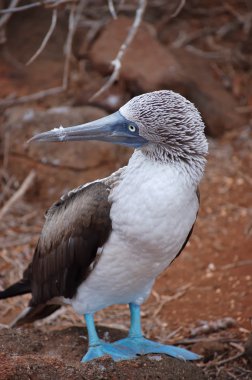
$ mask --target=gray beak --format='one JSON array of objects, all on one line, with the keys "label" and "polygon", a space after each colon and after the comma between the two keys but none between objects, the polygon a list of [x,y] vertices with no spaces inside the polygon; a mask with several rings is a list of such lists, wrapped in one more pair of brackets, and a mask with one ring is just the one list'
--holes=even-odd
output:
[{"label": "gray beak", "polygon": [[110,115],[88,123],[66,128],[61,127],[36,135],[29,140],[29,142],[39,141],[48,142],[80,141],[85,140],[93,140],[104,141],[136,148],[146,144],[148,141],[139,135],[139,130],[137,125],[123,117],[119,111],[118,111]]}]

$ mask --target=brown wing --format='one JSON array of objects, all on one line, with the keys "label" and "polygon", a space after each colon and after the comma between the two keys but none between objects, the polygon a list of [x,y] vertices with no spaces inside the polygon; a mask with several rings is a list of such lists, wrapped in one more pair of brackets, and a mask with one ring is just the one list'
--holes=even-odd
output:
[{"label": "brown wing", "polygon": [[99,182],[95,182],[83,188],[71,193],[55,204],[49,209],[46,215],[46,221],[41,234],[34,256],[30,271],[32,298],[30,305],[32,306],[44,303],[55,297],[63,296],[67,298],[72,298],[75,294],[79,285],[88,275],[90,271],[90,266],[95,260],[98,248],[103,246],[108,238],[111,231],[110,206],[108,200],[109,188],[104,184]]}]

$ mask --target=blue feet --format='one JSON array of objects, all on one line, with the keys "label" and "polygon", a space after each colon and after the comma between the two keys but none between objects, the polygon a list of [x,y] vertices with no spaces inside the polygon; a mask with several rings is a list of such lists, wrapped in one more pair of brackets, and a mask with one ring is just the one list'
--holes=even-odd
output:
[{"label": "blue feet", "polygon": [[140,306],[132,303],[130,305],[131,317],[131,324],[128,337],[110,344],[99,339],[95,327],[93,316],[92,314],[85,314],[86,323],[88,332],[89,342],[89,347],[88,351],[81,361],[85,362],[108,355],[115,361],[129,360],[137,357],[137,355],[143,355],[152,353],[155,354],[165,354],[183,360],[197,360],[201,358],[201,356],[184,349],[177,347],[158,343],[147,339],[143,337],[141,329]]},{"label": "blue feet", "polygon": [[88,351],[82,359],[81,362],[87,362],[92,360],[98,358],[108,355],[115,361],[129,360],[136,357],[136,356],[133,351],[132,351],[126,347],[115,347],[114,345],[100,341],[99,344],[92,346],[89,347]]},{"label": "blue feet", "polygon": [[197,360],[202,357],[198,355],[182,348],[177,347],[169,345],[160,344],[160,343],[149,340],[143,337],[129,337],[124,339],[123,339],[113,343],[113,346],[118,349],[123,350],[124,348],[130,350],[127,352],[131,352],[137,355],[143,355],[152,353],[155,354],[165,354],[179,359],[186,360]]},{"label": "blue feet", "polygon": [[82,358],[81,362],[87,362],[92,360],[98,358],[108,355],[115,361],[128,360],[134,358],[136,354],[126,347],[118,348],[109,343],[107,343],[99,339],[95,326],[93,316],[92,314],[85,314],[85,318],[88,332],[89,343],[89,347],[88,351],[84,357]]}]

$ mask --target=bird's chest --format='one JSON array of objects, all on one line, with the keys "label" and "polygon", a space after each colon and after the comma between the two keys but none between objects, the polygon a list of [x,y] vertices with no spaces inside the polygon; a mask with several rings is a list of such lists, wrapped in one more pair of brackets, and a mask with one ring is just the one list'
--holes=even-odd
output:
[{"label": "bird's chest", "polygon": [[197,212],[198,206],[194,188],[186,185],[184,180],[181,180],[179,173],[173,168],[166,167],[166,165],[152,164],[142,162],[138,165],[132,165],[125,174],[121,182],[111,194],[112,205],[111,212],[112,223],[114,236],[124,245],[133,256],[141,257],[147,261],[149,256],[152,260],[168,262],[173,259],[183,244],[195,220]]}]

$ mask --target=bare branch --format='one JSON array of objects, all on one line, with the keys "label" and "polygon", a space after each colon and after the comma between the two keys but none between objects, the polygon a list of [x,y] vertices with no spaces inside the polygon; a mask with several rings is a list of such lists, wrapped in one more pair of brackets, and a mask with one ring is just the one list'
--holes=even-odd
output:
[{"label": "bare branch", "polygon": [[223,52],[209,51],[211,52],[205,51],[204,51],[192,45],[188,45],[184,48],[191,53],[192,53],[200,57],[207,59],[220,59],[224,57],[225,56],[221,53]]},{"label": "bare branch", "polygon": [[73,38],[77,23],[75,21],[75,10],[76,12],[75,6],[72,6],[70,11],[68,25],[68,32],[67,39],[65,45],[65,53],[66,57],[65,60],[63,78],[62,83],[62,87],[67,90],[68,85],[70,62],[72,50],[72,44]]},{"label": "bare branch", "polygon": [[10,140],[10,132],[9,130],[5,132],[4,139],[4,147],[3,164],[3,171],[6,172],[7,172],[7,170],[9,159]]},{"label": "bare branch", "polygon": [[170,296],[165,296],[161,297],[161,298],[160,302],[158,306],[153,314],[153,318],[157,317],[157,316],[161,311],[165,305],[167,303],[179,298],[183,296],[189,288],[190,288],[191,284],[186,284],[177,290],[177,291],[174,295]]},{"label": "bare branch", "polygon": [[79,4],[78,4],[77,8],[73,5],[72,5],[69,17],[68,29],[68,33],[66,42],[65,47],[65,51],[66,57],[65,61],[63,77],[62,86],[66,90],[68,86],[69,76],[70,62],[72,51],[72,46],[74,34],[78,25],[81,15],[85,5],[86,5],[86,0],[80,0]]},{"label": "bare branch", "polygon": [[106,83],[102,86],[100,90],[95,93],[91,98],[90,101],[94,100],[96,98],[102,94],[104,92],[109,89],[118,78],[121,70],[122,63],[121,63],[127,49],[131,43],[135,36],[140,25],[142,21],[143,15],[147,4],[147,0],[139,0],[139,4],[137,9],[136,12],[134,21],[125,40],[121,46],[115,58],[111,63],[114,68],[112,73],[110,77]]},{"label": "bare branch", "polygon": [[[229,362],[232,361],[236,360],[244,355],[244,352],[239,352],[239,353],[233,356],[226,359],[221,360],[214,363],[216,366],[220,366]],[[213,364],[212,362],[211,364]]]},{"label": "bare branch", "polygon": [[172,13],[171,18],[175,18],[181,11],[185,5],[186,1],[187,0],[180,0],[180,2],[177,8],[173,14]]},{"label": "bare branch", "polygon": [[6,203],[0,211],[0,221],[9,210],[13,205],[15,203],[22,197],[31,185],[35,177],[35,171],[32,170],[23,182],[19,189],[16,191]]},{"label": "bare branch", "polygon": [[6,107],[14,105],[23,104],[28,102],[33,101],[39,100],[51,95],[55,95],[60,93],[64,91],[65,89],[61,86],[53,88],[52,88],[45,90],[40,91],[36,93],[29,95],[22,96],[18,98],[14,97],[10,97],[6,98],[1,101],[0,102],[0,107]]},{"label": "bare branch", "polygon": [[10,4],[9,8],[0,10],[0,14],[10,14],[20,12],[34,8],[42,6],[44,6],[48,8],[58,7],[60,5],[68,3],[75,3],[79,0],[43,0],[24,5],[17,7],[16,7],[18,4],[20,0],[12,0],[14,1]]},{"label": "bare branch", "polygon": [[252,265],[252,260],[242,260],[237,262],[236,262],[222,266],[221,268],[222,270],[226,270],[235,268],[239,267],[244,266]]},{"label": "bare branch", "polygon": [[234,338],[219,337],[219,336],[215,338],[211,337],[195,338],[186,338],[178,340],[175,340],[177,341],[172,344],[176,345],[191,345],[195,343],[204,342],[217,342],[230,343],[234,342]]},{"label": "bare branch", "polygon": [[9,8],[1,10],[0,9],[0,14],[7,14],[19,12],[40,6],[46,3],[54,1],[55,0],[51,0],[47,1],[43,1],[45,2],[40,1],[33,3],[25,5],[18,7],[15,6],[18,4],[11,4]]},{"label": "bare branch", "polygon": [[46,8],[54,8],[64,4],[71,3],[78,4],[76,3],[84,1],[82,0],[52,0],[52,2],[51,2],[48,0],[50,4],[46,5]]},{"label": "bare branch", "polygon": [[51,24],[48,31],[43,40],[39,48],[35,53],[29,60],[26,64],[26,65],[30,65],[42,52],[46,46],[56,26],[57,20],[57,8],[53,9],[52,16]]},{"label": "bare branch", "polygon": [[[0,29],[6,24],[11,16],[11,13],[4,14],[1,18],[0,21]],[[12,2],[10,4],[9,8],[7,10],[17,6],[20,0],[12,0]],[[0,9],[0,13],[2,13],[1,11]]]},{"label": "bare branch", "polygon": [[176,48],[180,48],[187,45],[188,44],[194,42],[202,37],[208,36],[209,34],[213,34],[215,33],[215,29],[207,26],[207,27],[204,28],[200,30],[198,30],[190,34],[183,32],[180,33],[178,37],[172,44],[172,46]]},{"label": "bare branch", "polygon": [[114,5],[113,0],[108,0],[108,4],[109,10],[111,14],[114,19],[117,19],[117,16]]},{"label": "bare branch", "polygon": [[203,334],[208,334],[221,330],[236,326],[236,322],[233,318],[229,317],[225,317],[225,318],[214,320],[216,321],[205,321],[199,326],[192,329],[191,330],[191,335],[192,337],[197,336]]}]

